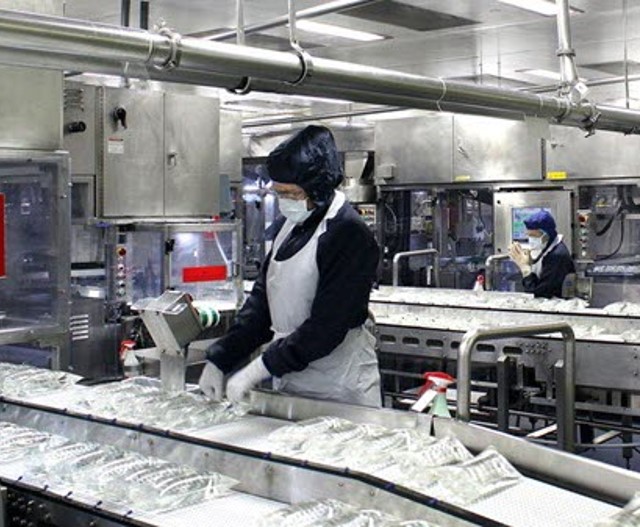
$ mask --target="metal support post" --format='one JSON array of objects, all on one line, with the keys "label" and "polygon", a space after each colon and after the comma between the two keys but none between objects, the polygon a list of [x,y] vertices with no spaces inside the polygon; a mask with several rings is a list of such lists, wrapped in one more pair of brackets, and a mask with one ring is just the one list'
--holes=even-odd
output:
[{"label": "metal support post", "polygon": [[498,429],[503,432],[508,432],[509,428],[509,395],[511,383],[510,369],[514,359],[505,355],[501,355],[497,361],[497,409]]}]

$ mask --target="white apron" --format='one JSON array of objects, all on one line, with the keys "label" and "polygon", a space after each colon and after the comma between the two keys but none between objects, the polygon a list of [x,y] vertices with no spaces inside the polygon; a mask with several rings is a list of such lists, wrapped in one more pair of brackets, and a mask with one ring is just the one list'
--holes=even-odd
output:
[{"label": "white apron", "polygon": [[[311,363],[303,371],[289,373],[274,379],[274,388],[280,391],[305,397],[376,407],[381,407],[380,376],[375,351],[375,337],[363,326],[349,330],[342,342],[329,354]],[[345,196],[342,192],[336,191],[332,204],[307,244],[291,258],[281,262],[275,260],[275,255],[296,224],[287,219],[274,241],[266,279],[267,283],[266,289],[275,340],[283,338],[295,331],[310,315],[318,284],[319,274],[316,259],[318,239],[326,230],[328,220],[334,217],[345,202]]]}]

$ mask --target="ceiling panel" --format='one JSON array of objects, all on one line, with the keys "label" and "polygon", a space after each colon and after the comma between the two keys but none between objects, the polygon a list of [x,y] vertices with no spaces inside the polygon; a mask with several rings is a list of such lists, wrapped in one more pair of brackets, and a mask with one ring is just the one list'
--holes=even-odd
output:
[{"label": "ceiling panel", "polygon": [[358,18],[419,31],[432,31],[476,24],[477,21],[447,13],[411,5],[393,0],[380,0],[380,1],[345,10],[339,13],[344,16]]}]

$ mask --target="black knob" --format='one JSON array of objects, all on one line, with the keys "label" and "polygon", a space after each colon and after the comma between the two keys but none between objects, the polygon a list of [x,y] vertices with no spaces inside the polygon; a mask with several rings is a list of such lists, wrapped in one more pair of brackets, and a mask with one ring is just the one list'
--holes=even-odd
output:
[{"label": "black knob", "polygon": [[127,113],[126,108],[118,106],[120,107],[116,107],[113,111],[113,117],[117,125],[119,122],[125,130],[127,127]]},{"label": "black knob", "polygon": [[80,133],[85,132],[87,127],[85,122],[83,121],[76,121],[68,123],[65,126],[65,130],[67,134]]}]

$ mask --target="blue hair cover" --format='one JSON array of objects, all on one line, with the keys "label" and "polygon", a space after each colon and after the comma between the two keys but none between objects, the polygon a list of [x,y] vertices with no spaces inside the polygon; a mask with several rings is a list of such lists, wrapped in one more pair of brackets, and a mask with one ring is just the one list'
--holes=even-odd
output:
[{"label": "blue hair cover", "polygon": [[557,235],[556,224],[552,215],[544,209],[541,209],[524,220],[525,227],[530,230],[541,230],[548,235],[549,241],[553,241]]}]

